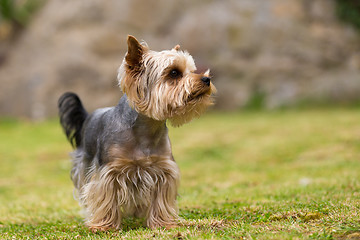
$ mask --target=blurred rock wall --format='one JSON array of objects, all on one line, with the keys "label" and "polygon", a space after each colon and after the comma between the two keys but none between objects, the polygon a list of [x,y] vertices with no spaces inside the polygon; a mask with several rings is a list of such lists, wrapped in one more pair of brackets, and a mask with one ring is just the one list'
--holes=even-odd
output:
[{"label": "blurred rock wall", "polygon": [[35,119],[40,119],[57,114],[56,101],[64,91],[75,91],[80,95],[87,109],[92,110],[99,107],[115,105],[121,95],[116,83],[116,73],[126,51],[126,35],[131,34],[146,41],[153,50],[169,49],[178,43],[192,54],[199,69],[211,68],[215,84],[218,88],[217,107],[225,109],[237,109],[248,104],[257,95],[262,94],[265,107],[270,108],[292,105],[302,101],[352,102],[360,100],[360,43],[358,34],[349,26],[344,25],[337,20],[333,0],[203,0],[108,0],[104,1],[92,0],[48,0],[47,4],[40,10],[28,28],[8,49],[6,57],[0,64],[0,116],[23,116]]}]

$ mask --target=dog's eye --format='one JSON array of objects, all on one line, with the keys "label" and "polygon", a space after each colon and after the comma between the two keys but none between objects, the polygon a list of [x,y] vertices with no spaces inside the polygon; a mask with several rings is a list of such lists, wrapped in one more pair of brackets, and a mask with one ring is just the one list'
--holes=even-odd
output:
[{"label": "dog's eye", "polygon": [[174,70],[171,70],[169,74],[171,78],[177,78],[181,76],[181,72],[176,69],[172,69]]}]

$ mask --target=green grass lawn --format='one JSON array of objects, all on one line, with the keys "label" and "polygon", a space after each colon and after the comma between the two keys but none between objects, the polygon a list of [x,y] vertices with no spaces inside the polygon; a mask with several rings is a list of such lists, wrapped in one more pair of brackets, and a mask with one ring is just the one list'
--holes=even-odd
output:
[{"label": "green grass lawn", "polygon": [[178,201],[180,218],[178,227],[169,230],[163,229],[150,230],[142,227],[140,220],[129,219],[124,222],[123,230],[92,234],[84,227],[80,207],[72,196],[73,187],[69,175],[71,165],[68,156],[71,149],[62,132],[57,120],[40,123],[32,123],[20,121],[0,120],[0,239],[71,239],[82,238],[95,239],[128,238],[143,239],[147,238],[162,239],[242,239],[356,239],[360,237],[360,109],[325,109],[292,111],[227,113],[211,113],[183,127],[170,129],[174,155],[180,167],[182,176]]}]

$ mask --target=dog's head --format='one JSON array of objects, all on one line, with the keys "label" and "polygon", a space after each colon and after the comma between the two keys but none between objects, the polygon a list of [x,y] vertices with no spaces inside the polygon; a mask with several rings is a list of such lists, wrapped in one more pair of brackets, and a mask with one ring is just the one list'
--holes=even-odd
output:
[{"label": "dog's head", "polygon": [[172,49],[158,52],[150,50],[146,43],[139,43],[136,38],[132,36],[128,36],[127,42],[128,46],[128,51],[121,66],[120,65],[118,76],[119,84],[123,92],[127,95],[130,106],[140,113],[157,120],[164,120],[169,119],[172,125],[179,126],[201,115],[213,102],[212,94],[217,90],[211,82],[211,78],[209,74],[209,70],[204,73],[195,73],[196,67],[193,58],[188,52],[180,50],[179,44]]}]

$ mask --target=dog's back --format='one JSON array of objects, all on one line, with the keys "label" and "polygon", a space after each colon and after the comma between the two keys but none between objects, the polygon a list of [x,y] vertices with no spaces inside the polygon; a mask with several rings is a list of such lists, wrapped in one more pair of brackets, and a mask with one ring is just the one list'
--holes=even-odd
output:
[{"label": "dog's back", "polygon": [[88,115],[81,102],[79,98],[75,93],[67,92],[61,96],[58,102],[59,113],[60,119],[61,124],[69,141],[74,148],[80,147],[81,143],[81,134],[83,125]]}]

